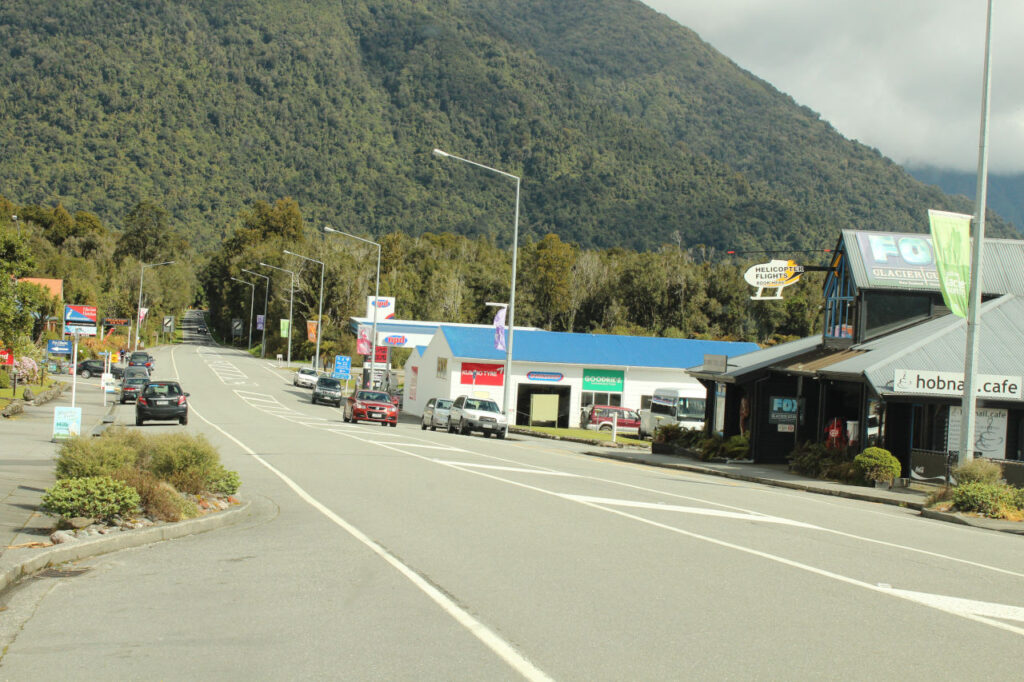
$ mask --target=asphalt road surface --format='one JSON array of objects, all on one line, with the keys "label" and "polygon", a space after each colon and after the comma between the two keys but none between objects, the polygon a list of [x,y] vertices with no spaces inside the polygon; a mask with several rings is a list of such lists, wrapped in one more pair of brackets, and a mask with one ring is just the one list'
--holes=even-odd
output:
[{"label": "asphalt road surface", "polygon": [[[146,433],[201,432],[220,448],[225,465],[238,471],[258,512],[247,522],[227,529],[83,561],[73,576],[30,580],[13,593],[0,619],[16,635],[0,659],[0,678],[13,680],[119,679],[576,680],[753,679],[1019,679],[1024,651],[1024,545],[1020,537],[925,520],[907,510],[605,460],[586,455],[587,446],[513,436],[506,441],[420,430],[418,423],[400,423],[398,428],[344,424],[338,408],[310,404],[310,390],[292,387],[290,376],[275,365],[192,338],[190,344],[156,350],[156,378],[179,378],[191,395],[190,424],[154,423],[141,427]],[[120,423],[134,423],[130,405],[118,408]]]}]

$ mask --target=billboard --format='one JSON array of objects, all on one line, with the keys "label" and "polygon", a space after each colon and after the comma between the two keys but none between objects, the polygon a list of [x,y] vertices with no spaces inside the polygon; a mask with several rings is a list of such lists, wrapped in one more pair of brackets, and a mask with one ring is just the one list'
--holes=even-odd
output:
[{"label": "billboard", "polygon": [[503,386],[504,366],[500,364],[469,362],[461,362],[460,383],[464,385],[495,386]]},{"label": "billboard", "polygon": [[611,392],[622,392],[624,389],[624,370],[586,369],[583,370],[583,390],[588,391]]},{"label": "billboard", "polygon": [[[395,315],[395,297],[377,297],[377,321],[390,319],[394,319]],[[366,318],[373,320],[374,315],[374,296],[367,296]]]},{"label": "billboard", "polygon": [[64,312],[64,334],[78,334],[82,336],[96,336],[97,332],[97,309],[95,306],[75,305],[66,305]]},{"label": "billboard", "polygon": [[856,241],[866,269],[869,285],[894,288],[940,290],[940,281],[931,237],[924,235],[915,235],[881,232],[855,232]]}]

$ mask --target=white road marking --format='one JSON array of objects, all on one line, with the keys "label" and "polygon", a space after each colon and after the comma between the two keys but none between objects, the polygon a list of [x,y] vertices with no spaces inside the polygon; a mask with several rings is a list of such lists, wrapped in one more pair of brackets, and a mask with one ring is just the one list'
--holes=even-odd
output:
[{"label": "white road marking", "polygon": [[784,518],[755,513],[743,513],[714,509],[627,500],[576,495],[562,494],[563,498],[574,501],[591,503],[602,506],[634,508],[685,513],[692,514],[776,524],[807,528],[819,528],[810,524]]},{"label": "white road marking", "polygon": [[552,476],[556,476],[578,478],[577,475],[566,472],[537,468],[514,467],[465,462],[452,461],[448,460],[433,459],[432,461],[441,464],[459,467],[477,468],[484,469]]},{"label": "white road marking", "polygon": [[993,618],[1016,621],[1024,623],[1024,607],[964,599],[950,596],[896,589],[886,586],[882,590],[886,589],[899,596],[926,605],[950,612],[954,612],[964,615],[970,615],[982,618]]}]

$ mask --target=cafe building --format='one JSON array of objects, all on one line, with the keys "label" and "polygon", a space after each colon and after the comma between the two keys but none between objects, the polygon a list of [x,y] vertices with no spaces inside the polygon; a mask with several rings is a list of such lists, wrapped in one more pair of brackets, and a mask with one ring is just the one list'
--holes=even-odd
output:
[{"label": "cafe building", "polygon": [[[823,289],[824,327],[822,334],[731,358],[725,366],[697,365],[689,373],[710,388],[709,400],[724,402],[724,436],[749,432],[753,459],[758,462],[785,462],[793,448],[803,442],[823,442],[857,451],[873,444],[886,448],[898,458],[908,476],[925,479],[943,476],[947,451],[958,449],[967,321],[950,313],[942,298],[930,235],[856,231],[843,231],[830,263]],[[975,425],[975,454],[1012,463],[1024,459],[1024,351],[1024,240],[988,239],[984,244],[976,374],[979,386]],[[1008,481],[1024,473],[1024,466],[1003,465]]]}]

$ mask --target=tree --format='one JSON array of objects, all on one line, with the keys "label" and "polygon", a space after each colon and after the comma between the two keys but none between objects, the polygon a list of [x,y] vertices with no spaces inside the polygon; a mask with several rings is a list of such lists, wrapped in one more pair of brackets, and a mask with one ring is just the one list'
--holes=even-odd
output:
[{"label": "tree", "polygon": [[157,262],[170,259],[173,234],[167,211],[159,205],[149,201],[142,201],[135,205],[124,218],[124,234],[119,242],[115,257],[120,258],[130,256],[144,262]]}]

